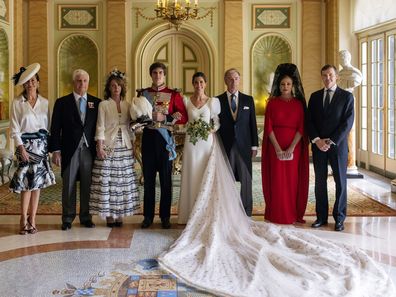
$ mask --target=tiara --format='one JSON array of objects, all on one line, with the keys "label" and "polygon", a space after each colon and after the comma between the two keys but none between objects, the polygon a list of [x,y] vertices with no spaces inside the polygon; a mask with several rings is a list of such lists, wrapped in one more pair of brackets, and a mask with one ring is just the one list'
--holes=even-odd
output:
[{"label": "tiara", "polygon": [[124,80],[126,78],[125,73],[120,71],[116,68],[112,70],[109,74],[109,78],[112,77],[116,77]]}]

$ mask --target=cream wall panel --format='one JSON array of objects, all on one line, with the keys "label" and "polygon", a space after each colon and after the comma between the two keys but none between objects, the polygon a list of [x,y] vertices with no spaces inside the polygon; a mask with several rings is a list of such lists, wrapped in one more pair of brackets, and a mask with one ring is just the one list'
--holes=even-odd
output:
[{"label": "cream wall panel", "polygon": [[322,32],[321,14],[322,8],[320,0],[304,0],[302,6],[302,60],[301,73],[304,86],[304,90],[308,99],[310,94],[320,88],[321,88],[321,83],[320,70],[323,65],[321,57],[322,49],[322,42],[321,38]]},{"label": "cream wall panel", "polygon": [[40,92],[44,97],[48,97],[48,27],[47,20],[48,12],[47,5],[48,5],[46,0],[39,0],[35,1],[29,1],[28,18],[28,59],[27,64],[37,62],[41,64],[40,73]]},{"label": "cream wall panel", "polygon": [[115,67],[122,71],[126,71],[126,12],[126,5],[125,0],[114,0],[110,1],[107,1],[107,26],[106,30],[107,34],[106,39],[107,55],[106,66],[107,72],[109,72]]}]

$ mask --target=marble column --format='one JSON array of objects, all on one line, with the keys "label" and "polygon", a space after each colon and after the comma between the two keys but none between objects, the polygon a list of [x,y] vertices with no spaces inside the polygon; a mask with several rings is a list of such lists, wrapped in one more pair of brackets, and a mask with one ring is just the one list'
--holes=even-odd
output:
[{"label": "marble column", "polygon": [[116,68],[123,72],[125,72],[127,68],[126,61],[126,14],[128,13],[126,7],[126,0],[107,0],[107,19],[106,42],[106,64],[105,68],[107,73]]},{"label": "marble column", "polygon": [[[243,0],[224,0],[224,67],[224,71],[230,68],[236,68],[243,75],[243,29],[244,24],[243,13]],[[243,80],[241,79],[239,87],[240,90],[243,90]]]}]

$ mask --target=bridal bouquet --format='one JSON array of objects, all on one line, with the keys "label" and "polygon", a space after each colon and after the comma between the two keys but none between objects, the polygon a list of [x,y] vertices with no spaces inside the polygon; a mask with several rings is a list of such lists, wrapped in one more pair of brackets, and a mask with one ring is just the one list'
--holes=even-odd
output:
[{"label": "bridal bouquet", "polygon": [[207,140],[211,130],[215,127],[214,126],[212,122],[208,123],[201,118],[200,118],[196,120],[187,124],[187,128],[186,132],[190,137],[190,141],[194,146],[200,139],[204,140]]}]

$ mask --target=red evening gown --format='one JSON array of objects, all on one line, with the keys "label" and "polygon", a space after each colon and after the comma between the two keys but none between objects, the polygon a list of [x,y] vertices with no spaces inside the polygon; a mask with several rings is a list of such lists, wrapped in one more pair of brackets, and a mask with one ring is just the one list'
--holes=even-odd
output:
[{"label": "red evening gown", "polygon": [[[262,149],[262,183],[265,202],[266,206],[265,211],[265,218],[273,223],[286,224],[291,224],[298,221],[302,223],[308,197],[309,171],[308,141],[304,129],[304,110],[301,102],[295,98],[289,101],[285,101],[276,96],[270,100],[266,108],[265,119],[264,133]],[[282,150],[286,150],[292,142],[297,131],[303,136],[295,148],[292,160],[279,160],[276,155],[275,149],[269,139],[269,134],[273,131],[278,142]]]}]

